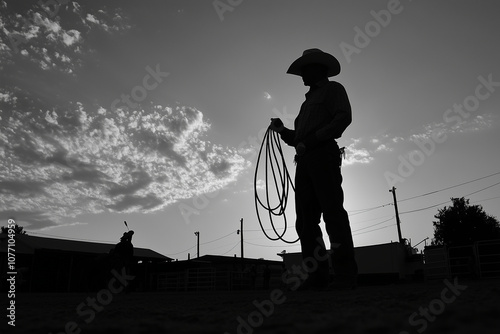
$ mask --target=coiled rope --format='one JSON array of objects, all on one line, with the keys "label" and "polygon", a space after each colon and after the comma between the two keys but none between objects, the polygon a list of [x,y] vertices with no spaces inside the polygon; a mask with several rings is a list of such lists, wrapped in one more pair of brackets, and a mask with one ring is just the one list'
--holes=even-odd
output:
[{"label": "coiled rope", "polygon": [[[292,244],[297,242],[299,238],[293,241],[287,240],[283,237],[287,230],[288,224],[285,211],[288,201],[289,192],[291,187],[295,191],[294,185],[287,168],[284,155],[282,149],[279,136],[276,132],[268,128],[266,132],[259,151],[255,170],[254,183],[255,205],[259,224],[265,236],[270,240],[275,241],[280,240],[286,243]],[[265,148],[265,168],[264,172],[265,182],[265,201],[263,202],[260,198],[257,191],[258,184],[258,170],[264,146]],[[268,212],[271,227],[277,237],[270,236],[266,231],[262,223],[259,211],[259,206]],[[269,178],[271,177],[276,191],[278,199],[278,204],[274,206],[271,205],[270,192],[270,185]],[[273,218],[283,216],[284,225],[283,232],[279,233],[274,223]]]}]

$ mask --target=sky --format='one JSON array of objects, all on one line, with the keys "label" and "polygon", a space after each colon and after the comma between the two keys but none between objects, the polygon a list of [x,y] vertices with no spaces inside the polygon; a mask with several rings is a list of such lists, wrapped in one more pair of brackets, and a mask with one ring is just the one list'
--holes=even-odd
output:
[{"label": "sky", "polygon": [[[243,218],[244,257],[278,260],[277,252],[300,252],[300,245],[268,240],[260,228],[255,208],[254,181],[258,151],[271,118],[278,117],[291,129],[307,89],[300,78],[286,73],[288,66],[308,48],[318,48],[337,57],[343,70],[333,79],[345,86],[352,106],[353,121],[338,142],[347,149],[342,168],[345,207],[349,214],[355,247],[398,241],[392,187],[396,188],[402,235],[420,250],[432,240],[434,216],[455,197],[465,197],[491,215],[500,218],[500,119],[500,44],[495,42],[500,26],[497,15],[499,6],[495,1],[385,1],[266,1],[262,0],[170,1],[0,1],[0,225],[5,226],[11,217],[33,236],[116,243],[128,227],[135,231],[133,244],[181,260],[197,256],[195,232],[199,232],[200,254],[240,256],[240,222]],[[295,241],[293,191],[289,193],[285,239]],[[283,145],[285,161],[292,177],[294,148]],[[274,235],[268,218],[261,210],[262,224],[269,234]],[[264,196],[265,183],[260,172],[257,187],[259,196]],[[284,220],[273,220],[278,232],[285,228]],[[271,203],[277,203],[277,195],[271,191]]]}]

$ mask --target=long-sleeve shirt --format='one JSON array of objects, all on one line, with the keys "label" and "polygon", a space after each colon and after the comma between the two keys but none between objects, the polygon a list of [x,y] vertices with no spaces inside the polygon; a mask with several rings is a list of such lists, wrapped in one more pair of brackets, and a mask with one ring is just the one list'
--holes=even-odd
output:
[{"label": "long-sleeve shirt", "polygon": [[298,115],[294,122],[295,130],[285,128],[280,134],[283,141],[288,144],[295,147],[302,142],[308,151],[322,144],[341,137],[342,134],[352,121],[352,116],[350,103],[344,87],[339,82],[325,80],[317,83],[305,94],[306,98],[301,107]]}]

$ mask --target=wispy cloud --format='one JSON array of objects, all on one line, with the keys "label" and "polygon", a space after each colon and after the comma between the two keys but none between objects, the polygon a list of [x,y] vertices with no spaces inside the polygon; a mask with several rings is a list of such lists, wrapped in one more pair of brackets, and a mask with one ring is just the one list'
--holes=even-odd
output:
[{"label": "wispy cloud", "polygon": [[[75,217],[82,213],[119,212],[150,212],[158,210],[181,199],[220,189],[236,179],[248,164],[235,150],[212,143],[204,139],[211,126],[203,117],[203,113],[195,108],[153,106],[147,110],[109,112],[102,108],[87,110],[80,104],[76,104],[73,110],[54,110],[44,113],[14,113],[2,124],[0,144],[3,148],[0,152],[0,205],[10,211],[0,212],[0,216],[17,214],[27,217],[32,217],[41,211],[44,218],[53,217],[53,223],[62,223],[65,217]],[[44,228],[51,224],[42,218],[34,221]]]},{"label": "wispy cloud", "polygon": [[362,164],[366,164],[370,163],[374,159],[371,152],[366,148],[360,147],[364,141],[360,138],[358,139],[351,139],[352,143],[346,146],[345,152],[346,154],[345,160],[343,162],[344,165]]},{"label": "wispy cloud", "polygon": [[435,122],[424,125],[422,131],[411,134],[406,140],[413,142],[416,140],[433,140],[435,136],[443,137],[451,135],[459,135],[464,133],[479,132],[491,128],[495,121],[494,115],[488,113],[486,114],[478,115],[465,119],[461,119],[453,124],[442,122]]},{"label": "wispy cloud", "polygon": [[[110,15],[104,10],[99,10],[94,13],[87,13],[78,2],[74,1],[65,5],[57,4],[48,6],[42,2],[36,3],[25,12],[12,12],[5,1],[0,1],[2,12],[0,16],[0,60],[3,66],[16,63],[15,57],[23,56],[23,61],[34,64],[44,70],[55,70],[67,73],[74,73],[75,69],[82,64],[81,56],[94,51],[85,44],[85,37],[97,29],[110,33],[116,33],[130,29],[126,19],[119,13],[119,9],[114,9]],[[61,11],[64,11],[65,21],[61,23]]]},{"label": "wispy cloud", "polygon": [[[77,74],[93,51],[89,41],[91,34],[110,35],[130,29],[118,7],[110,11],[104,6],[92,11],[74,1],[63,6],[46,8],[42,5],[35,5],[22,13],[13,12],[0,0],[2,11],[0,18],[0,69],[2,77],[8,77],[0,87],[0,218],[13,217],[28,224],[30,229],[48,228],[71,223],[79,214],[109,212],[137,212],[146,213],[159,210],[179,200],[218,190],[235,180],[249,164],[236,150],[208,141],[211,125],[199,109],[181,106],[172,107],[152,104],[147,107],[109,109],[99,106],[109,104],[109,99],[83,103],[67,100],[62,94],[57,100],[53,97],[63,93],[56,84],[46,89],[48,78],[71,89],[79,89],[72,77]],[[21,75],[27,66],[31,69],[31,76]]]},{"label": "wispy cloud", "polygon": [[77,222],[74,222],[70,223],[65,223],[57,225],[50,226],[40,229],[41,231],[45,231],[50,230],[57,227],[69,227],[73,226],[88,225],[88,223]]},{"label": "wispy cloud", "polygon": [[477,115],[468,119],[463,119],[459,122],[452,124],[441,122],[436,122],[427,124],[421,127],[420,131],[416,131],[404,137],[399,135],[393,135],[385,133],[369,138],[351,138],[346,146],[346,156],[345,165],[362,164],[368,164],[375,160],[378,154],[392,152],[398,150],[407,150],[414,146],[414,140],[432,140],[433,136],[444,136],[483,131],[492,127],[496,119],[493,114],[487,113],[488,114]]}]

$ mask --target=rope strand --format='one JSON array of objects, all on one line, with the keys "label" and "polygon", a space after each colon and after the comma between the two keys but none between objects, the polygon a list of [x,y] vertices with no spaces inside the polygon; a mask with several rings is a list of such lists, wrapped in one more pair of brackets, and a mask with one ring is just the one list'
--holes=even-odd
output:
[{"label": "rope strand", "polygon": [[[286,243],[292,244],[297,242],[299,238],[293,241],[287,240],[283,238],[287,230],[288,224],[285,211],[288,201],[288,195],[291,187],[295,192],[294,185],[287,168],[283,152],[278,134],[268,128],[265,134],[264,139],[260,147],[256,165],[254,181],[255,207],[260,227],[265,236],[270,240],[275,241],[280,240]],[[265,169],[264,173],[265,177],[265,204],[260,198],[257,191],[258,171],[263,149],[265,146]],[[267,234],[263,226],[259,212],[259,205],[267,211],[269,216],[271,227],[277,237],[274,237]],[[269,191],[269,180],[271,172],[278,199],[278,203],[275,207],[271,205]],[[273,221],[273,216],[277,217],[282,216],[284,221],[284,226],[283,231],[280,235],[277,230]]]}]

